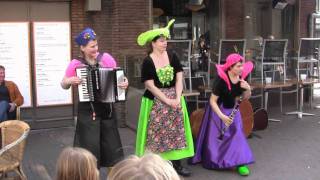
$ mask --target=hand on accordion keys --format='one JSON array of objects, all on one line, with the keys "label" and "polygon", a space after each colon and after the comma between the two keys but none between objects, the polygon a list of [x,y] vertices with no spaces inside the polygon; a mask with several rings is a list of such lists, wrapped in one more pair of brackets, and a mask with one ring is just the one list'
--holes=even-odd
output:
[{"label": "hand on accordion keys", "polygon": [[128,85],[129,85],[128,81],[126,77],[123,77],[123,82],[118,83],[118,87],[122,88],[123,89],[127,89]]},{"label": "hand on accordion keys", "polygon": [[79,77],[75,76],[67,78],[67,84],[74,85],[78,85],[82,83],[82,81]]}]

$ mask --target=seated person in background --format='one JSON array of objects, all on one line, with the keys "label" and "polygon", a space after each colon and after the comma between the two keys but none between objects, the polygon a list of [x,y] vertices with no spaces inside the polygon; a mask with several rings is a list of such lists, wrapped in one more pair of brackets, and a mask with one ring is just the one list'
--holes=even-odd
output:
[{"label": "seated person in background", "polygon": [[158,155],[154,154],[146,154],[141,157],[134,155],[130,156],[126,159],[116,164],[112,169],[108,176],[107,180],[128,180],[126,179],[135,180],[180,180],[180,178],[170,162],[163,159]]},{"label": "seated person in background", "polygon": [[199,50],[199,54],[200,56],[198,60],[198,62],[199,70],[204,71],[208,71],[208,60],[209,46],[206,42],[206,40],[204,36],[205,35],[201,35],[199,39],[198,46]]},{"label": "seated person in background", "polygon": [[21,106],[23,103],[24,99],[19,90],[17,86],[14,82],[5,80],[5,70],[4,66],[0,65],[0,122],[3,121],[7,120],[8,118],[13,119],[11,118],[16,118],[14,116],[10,118],[10,113],[14,113],[16,111],[16,107]]},{"label": "seated person in background", "polygon": [[94,155],[87,150],[82,148],[74,147],[68,147],[63,150],[60,155],[57,162],[57,175],[56,180],[99,180],[99,172],[97,168],[97,161]]}]

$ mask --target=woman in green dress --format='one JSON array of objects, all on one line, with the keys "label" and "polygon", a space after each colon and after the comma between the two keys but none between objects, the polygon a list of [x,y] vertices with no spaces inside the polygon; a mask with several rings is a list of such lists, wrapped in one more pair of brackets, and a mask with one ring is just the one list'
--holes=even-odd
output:
[{"label": "woman in green dress", "polygon": [[175,20],[171,20],[167,26],[168,27],[147,31],[138,36],[138,44],[144,47],[148,42],[152,48],[144,60],[142,67],[141,81],[145,84],[146,90],[142,98],[137,135],[136,146],[136,155],[141,156],[147,151],[159,154],[163,158],[172,162],[174,167],[178,173],[183,176],[191,176],[191,171],[182,166],[180,160],[194,155],[194,149],[190,125],[185,101],[182,95],[183,85],[183,70],[177,55],[171,51],[167,51],[167,38],[169,38],[169,28]]}]

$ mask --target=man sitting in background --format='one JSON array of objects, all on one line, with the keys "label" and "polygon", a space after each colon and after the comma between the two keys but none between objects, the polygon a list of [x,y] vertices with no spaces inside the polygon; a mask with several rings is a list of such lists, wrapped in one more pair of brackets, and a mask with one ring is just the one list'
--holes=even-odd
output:
[{"label": "man sitting in background", "polygon": [[5,67],[0,65],[0,122],[3,121],[7,120],[8,118],[13,117],[13,118],[15,117],[10,115],[13,113],[14,114],[16,110],[16,107],[21,106],[23,103],[24,99],[19,90],[17,86],[14,82],[5,80]]}]

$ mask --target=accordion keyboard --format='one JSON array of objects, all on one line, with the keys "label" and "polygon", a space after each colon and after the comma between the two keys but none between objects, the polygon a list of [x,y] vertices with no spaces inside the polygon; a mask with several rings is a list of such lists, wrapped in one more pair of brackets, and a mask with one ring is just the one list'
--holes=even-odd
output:
[{"label": "accordion keyboard", "polygon": [[77,68],[76,71],[78,77],[82,80],[81,84],[78,85],[79,101],[82,102],[88,102],[93,100],[95,98],[89,93],[91,88],[92,91],[92,84],[88,83],[88,76],[87,69],[85,68]]}]

